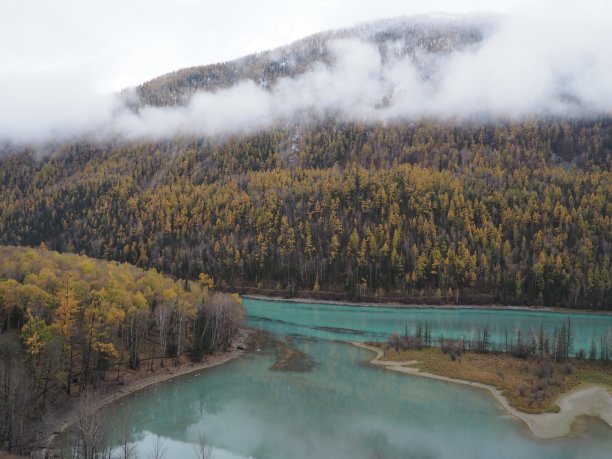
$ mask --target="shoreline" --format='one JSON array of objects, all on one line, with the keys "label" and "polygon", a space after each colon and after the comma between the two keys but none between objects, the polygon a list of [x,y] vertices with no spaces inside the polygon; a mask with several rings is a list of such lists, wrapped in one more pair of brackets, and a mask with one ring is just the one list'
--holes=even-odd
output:
[{"label": "shoreline", "polygon": [[333,300],[321,300],[310,298],[285,298],[272,296],[249,294],[243,294],[241,298],[254,300],[293,303],[315,304],[326,305],[356,307],[362,306],[376,308],[415,309],[465,310],[481,310],[510,311],[554,313],[581,314],[611,316],[612,312],[607,310],[577,309],[555,307],[537,306],[517,306],[497,304],[479,305],[473,304],[459,305],[450,303],[434,304],[416,304],[392,302],[361,302]]},{"label": "shoreline", "polygon": [[455,383],[488,390],[507,412],[525,423],[534,437],[541,439],[550,439],[562,437],[570,434],[572,424],[578,417],[585,416],[599,418],[612,428],[612,398],[609,387],[597,385],[575,389],[557,398],[557,405],[561,408],[558,413],[531,414],[522,412],[511,406],[501,392],[495,387],[482,383],[448,377],[422,371],[409,365],[418,364],[417,360],[401,362],[382,360],[384,353],[380,348],[362,343],[352,342],[354,346],[377,353],[370,363],[393,371],[397,371],[405,374]]},{"label": "shoreline", "polygon": [[[165,367],[165,371],[159,371],[155,373],[150,373],[145,371],[137,372],[134,378],[119,384],[115,381],[107,381],[99,391],[94,409],[98,410],[116,401],[145,389],[155,384],[171,380],[178,377],[224,364],[241,356],[247,351],[245,343],[251,331],[247,329],[241,329],[231,345],[230,350],[205,356],[205,360],[198,362],[183,363],[178,367],[171,366]],[[50,409],[42,420],[39,435],[41,440],[39,445],[33,447],[30,458],[43,459],[54,450],[54,443],[58,436],[78,421],[78,404],[79,398],[75,397],[66,401],[64,406]]]}]

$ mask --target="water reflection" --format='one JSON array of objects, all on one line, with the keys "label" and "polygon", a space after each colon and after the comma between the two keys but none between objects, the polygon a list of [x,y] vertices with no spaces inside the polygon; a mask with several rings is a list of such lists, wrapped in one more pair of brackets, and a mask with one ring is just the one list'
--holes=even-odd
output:
[{"label": "water reflection", "polygon": [[[242,358],[201,373],[178,378],[123,400],[123,406],[116,406],[116,416],[130,409],[141,457],[146,457],[156,434],[166,438],[167,457],[193,457],[192,444],[196,442],[200,432],[205,432],[218,458],[372,458],[496,458],[534,457],[541,458],[609,458],[612,447],[612,433],[604,424],[581,419],[574,437],[555,441],[538,441],[531,438],[523,425],[500,409],[486,392],[450,383],[407,376],[373,367],[365,363],[372,355],[342,341],[387,334],[387,329],[406,321],[406,312],[395,310],[359,310],[350,315],[344,307],[315,308],[311,305],[298,306],[296,314],[291,306],[246,303],[249,313],[269,319],[253,321],[252,325],[266,331],[255,335],[251,350]],[[447,333],[467,320],[474,322],[482,318],[480,311],[471,316],[462,312],[460,317],[444,317],[443,325]],[[577,333],[587,337],[601,321],[575,321]],[[501,320],[524,324],[525,317],[487,315],[487,322],[499,324]],[[274,367],[284,360],[287,366],[280,371]],[[351,334],[347,329],[363,331],[364,335]],[[588,323],[593,329],[577,330]]]},{"label": "water reflection", "polygon": [[245,299],[250,321],[254,327],[278,334],[298,333],[325,339],[353,341],[385,340],[392,332],[403,332],[407,325],[412,333],[418,323],[427,323],[432,329],[434,337],[458,338],[465,337],[469,339],[475,332],[487,325],[492,339],[497,342],[502,342],[507,332],[511,337],[519,328],[523,333],[523,337],[538,333],[541,324],[551,337],[555,327],[560,327],[566,318],[570,318],[574,337],[574,349],[589,349],[593,339],[597,344],[602,335],[612,334],[612,315],[535,311],[510,310],[456,309],[434,309],[430,308],[404,309],[381,307],[348,306],[302,303],[291,303]]}]

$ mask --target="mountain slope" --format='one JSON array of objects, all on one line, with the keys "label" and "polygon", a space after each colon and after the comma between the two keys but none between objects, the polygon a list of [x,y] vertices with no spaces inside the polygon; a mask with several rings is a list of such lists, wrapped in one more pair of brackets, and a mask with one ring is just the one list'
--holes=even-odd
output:
[{"label": "mountain slope", "polygon": [[496,18],[483,16],[471,17],[436,16],[399,18],[368,23],[357,27],[319,33],[282,47],[272,50],[250,55],[233,61],[183,69],[156,78],[141,85],[136,89],[138,104],[143,105],[162,106],[181,105],[187,103],[192,94],[199,90],[213,91],[217,89],[229,87],[243,80],[251,80],[263,87],[271,87],[279,78],[297,76],[304,73],[316,62],[331,64],[327,45],[333,40],[344,39],[357,39],[377,45],[383,56],[399,58],[408,55],[426,77],[428,70],[428,55],[444,55],[478,45],[494,25]]},{"label": "mountain slope", "polygon": [[133,263],[191,279],[206,271],[225,289],[330,298],[390,299],[415,302],[492,302],[609,308],[612,303],[611,147],[612,127],[610,120],[583,122],[547,121],[502,125],[426,123],[395,126],[325,123],[301,131],[276,129],[252,135],[232,137],[221,143],[203,137],[118,145],[78,144],[64,146],[40,160],[27,151],[0,160],[0,244],[38,245],[43,241],[51,248]]}]

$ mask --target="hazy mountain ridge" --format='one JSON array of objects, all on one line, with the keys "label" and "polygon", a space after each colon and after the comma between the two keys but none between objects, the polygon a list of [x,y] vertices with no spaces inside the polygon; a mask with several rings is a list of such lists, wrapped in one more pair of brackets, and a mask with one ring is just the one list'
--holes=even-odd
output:
[{"label": "hazy mountain ridge", "polygon": [[79,141],[116,142],[167,141],[186,136],[226,138],[236,135],[251,135],[270,129],[305,128],[331,120],[341,123],[389,124],[418,123],[428,120],[456,123],[516,123],[552,119],[597,121],[612,115],[612,88],[609,83],[610,59],[604,51],[593,43],[593,34],[568,36],[547,25],[545,20],[527,21],[511,16],[459,16],[435,15],[385,20],[350,28],[319,33],[282,47],[227,62],[178,70],[117,94],[98,95],[90,101],[80,99],[71,107],[63,103],[41,109],[33,102],[29,117],[14,111],[0,127],[0,141],[52,143],[57,144]]},{"label": "hazy mountain ridge", "polygon": [[166,106],[186,104],[196,91],[211,91],[229,87],[243,80],[250,80],[263,87],[270,87],[280,78],[286,77],[293,78],[304,73],[316,62],[322,62],[328,65],[332,64],[328,47],[329,43],[336,40],[354,39],[374,44],[378,47],[383,59],[396,59],[408,56],[420,71],[423,78],[429,77],[429,55],[443,55],[479,45],[486,33],[490,32],[499,18],[495,16],[468,16],[432,15],[426,16],[394,18],[363,24],[355,27],[322,32],[275,49],[249,55],[232,61],[180,69],[144,83],[136,88],[136,105]]}]

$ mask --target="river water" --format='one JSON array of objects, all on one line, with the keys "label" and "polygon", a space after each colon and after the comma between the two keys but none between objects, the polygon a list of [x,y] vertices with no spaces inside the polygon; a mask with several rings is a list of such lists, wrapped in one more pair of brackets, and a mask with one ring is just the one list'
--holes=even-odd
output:
[{"label": "river water", "polygon": [[[264,301],[245,299],[249,327],[260,331],[256,347],[240,358],[224,365],[162,383],[121,400],[111,408],[115,419],[131,418],[140,459],[149,457],[155,436],[162,437],[167,458],[194,458],[194,446],[200,434],[204,433],[215,458],[297,458],[508,458],[611,458],[612,454],[612,429],[600,421],[582,419],[577,421],[571,437],[545,441],[532,438],[525,426],[502,410],[489,392],[456,384],[405,375],[375,367],[367,363],[374,355],[347,342],[387,338],[391,332],[402,332],[408,323],[409,331],[417,321],[428,321],[435,336],[455,337],[470,336],[474,329],[487,323],[496,340],[519,326],[524,332],[539,329],[541,322],[549,331],[561,324],[568,314],[469,309],[458,310],[376,308]],[[612,316],[575,314],[571,317],[576,349],[588,347],[591,341],[612,329]]]}]

